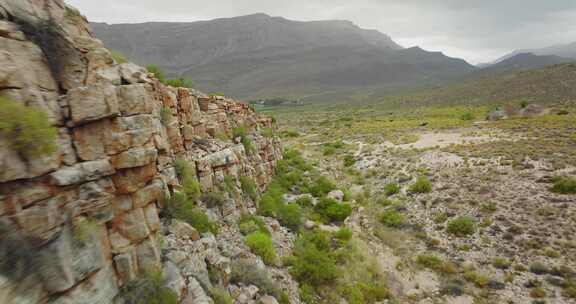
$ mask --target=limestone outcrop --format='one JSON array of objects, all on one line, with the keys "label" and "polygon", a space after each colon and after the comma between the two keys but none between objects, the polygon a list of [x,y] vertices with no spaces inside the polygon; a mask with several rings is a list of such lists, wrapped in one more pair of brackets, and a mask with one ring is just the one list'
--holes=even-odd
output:
[{"label": "limestone outcrop", "polygon": [[[191,165],[203,191],[213,190],[227,177],[245,176],[255,181],[260,190],[264,189],[274,173],[276,162],[283,156],[279,139],[260,135],[263,128],[274,128],[272,119],[257,114],[246,104],[222,97],[209,96],[191,89],[166,86],[142,68],[131,63],[118,64],[100,41],[94,38],[84,17],[60,0],[0,0],[0,95],[27,106],[43,110],[52,124],[58,128],[58,142],[56,152],[41,157],[27,158],[10,146],[8,138],[0,137],[0,238],[1,242],[0,303],[113,303],[123,285],[146,269],[163,268],[168,287],[175,291],[182,303],[211,303],[209,271],[220,280],[228,280],[231,260],[240,256],[255,259],[243,246],[226,240],[242,238],[230,227],[242,210],[254,211],[255,203],[240,193],[238,197],[228,197],[225,207],[213,209],[203,206],[212,219],[221,223],[224,227],[219,236],[198,233],[195,229],[182,223],[164,224],[159,215],[165,199],[181,187],[175,168],[175,160],[187,160]],[[231,138],[232,128],[245,127],[253,148],[248,152],[238,138]],[[263,303],[274,303],[273,299],[260,294]],[[280,273],[286,280],[290,280],[286,273]]]}]

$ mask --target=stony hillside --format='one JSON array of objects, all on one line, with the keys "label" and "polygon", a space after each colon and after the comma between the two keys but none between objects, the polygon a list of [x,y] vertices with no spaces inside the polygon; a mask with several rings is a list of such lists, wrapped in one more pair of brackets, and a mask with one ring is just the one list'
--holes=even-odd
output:
[{"label": "stony hillside", "polygon": [[189,76],[198,88],[208,92],[220,92],[241,98],[305,96],[372,87],[398,88],[434,84],[453,77],[457,77],[475,68],[462,60],[450,58],[440,53],[428,52],[418,48],[403,49],[381,32],[362,29],[347,21],[298,22],[260,14],[248,16],[191,23],[157,23],[109,25],[105,24],[92,24],[96,35],[110,48],[121,52],[139,64],[157,64],[172,76]]},{"label": "stony hillside", "polygon": [[387,97],[381,100],[386,104],[398,106],[433,105],[491,105],[516,102],[561,103],[573,103],[576,99],[576,64],[566,63],[535,69],[512,71],[485,75],[476,79],[471,79],[432,89],[423,90],[412,93]]}]

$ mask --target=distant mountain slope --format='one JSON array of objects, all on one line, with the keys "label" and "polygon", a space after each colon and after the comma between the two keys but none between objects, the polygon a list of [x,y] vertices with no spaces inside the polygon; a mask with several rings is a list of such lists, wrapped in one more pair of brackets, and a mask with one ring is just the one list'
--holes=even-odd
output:
[{"label": "distant mountain slope", "polygon": [[522,53],[531,53],[535,55],[545,56],[550,55],[559,57],[576,59],[576,41],[572,43],[557,45],[543,48],[535,49],[531,49],[517,50],[498,59],[490,64],[496,64],[503,61]]},{"label": "distant mountain slope", "polygon": [[486,67],[473,73],[472,76],[498,73],[515,70],[528,69],[533,69],[551,65],[576,61],[576,59],[562,57],[554,55],[537,55],[530,53],[519,53],[492,65]]},{"label": "distant mountain slope", "polygon": [[210,92],[222,92],[239,98],[250,98],[284,96],[304,96],[336,91],[375,87],[409,87],[437,84],[472,71],[474,67],[462,60],[447,57],[440,53],[428,52],[418,48],[404,49],[386,35],[377,31],[361,29],[349,21],[329,21],[297,22],[278,17],[271,17],[264,14],[189,23],[153,23],[110,25],[98,23],[91,24],[95,33],[109,48],[120,51],[139,64],[157,64],[172,76],[188,75],[198,88]]},{"label": "distant mountain slope", "polygon": [[567,63],[544,67],[539,69],[514,71],[500,74],[486,76],[478,79],[467,80],[462,82],[438,88],[423,90],[413,93],[387,97],[382,100],[392,106],[442,105],[488,104],[525,101],[543,103],[550,103],[567,102],[576,103],[576,63]]}]

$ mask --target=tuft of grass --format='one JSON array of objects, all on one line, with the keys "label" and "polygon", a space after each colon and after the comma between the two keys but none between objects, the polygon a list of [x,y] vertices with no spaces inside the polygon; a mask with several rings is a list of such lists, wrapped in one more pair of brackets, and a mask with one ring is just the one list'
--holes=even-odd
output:
[{"label": "tuft of grass", "polygon": [[193,88],[193,82],[189,78],[185,78],[179,77],[181,78],[166,80],[165,84],[173,87],[180,88]]},{"label": "tuft of grass", "polygon": [[301,207],[297,204],[285,204],[280,207],[278,211],[278,219],[281,224],[286,227],[296,232],[302,226],[303,218],[302,211]]},{"label": "tuft of grass", "polygon": [[477,224],[475,219],[467,216],[462,216],[450,221],[447,226],[447,231],[452,234],[461,237],[467,236],[475,233],[477,229]]},{"label": "tuft of grass", "polygon": [[169,107],[163,106],[162,106],[160,110],[160,120],[162,124],[162,125],[167,126],[172,122],[172,111]]},{"label": "tuft of grass", "polygon": [[166,81],[166,77],[164,72],[159,66],[155,65],[147,65],[146,68],[149,73],[153,73],[158,80],[163,83],[167,82]]},{"label": "tuft of grass", "polygon": [[214,304],[233,304],[233,300],[229,293],[225,289],[219,288],[213,288],[211,291],[211,295],[214,302]]},{"label": "tuft of grass", "polygon": [[265,264],[269,265],[273,265],[276,260],[276,254],[271,237],[267,234],[259,231],[257,231],[250,234],[245,238],[245,242],[252,252],[257,255],[261,257]]},{"label": "tuft of grass", "polygon": [[259,197],[259,194],[256,183],[250,178],[246,176],[240,176],[239,181],[240,179],[241,188],[243,193],[247,195],[248,195],[253,202],[257,202]]},{"label": "tuft of grass", "polygon": [[178,300],[177,295],[170,289],[164,286],[164,280],[162,272],[156,271],[154,272],[149,272],[145,273],[138,278],[124,285],[121,290],[119,296],[126,304],[156,303],[169,304],[177,304]]},{"label": "tuft of grass", "polygon": [[576,194],[576,178],[572,177],[555,177],[553,180],[553,185],[550,190],[552,192],[560,194]]},{"label": "tuft of grass", "polygon": [[42,156],[49,155],[55,152],[57,147],[56,143],[58,136],[58,130],[52,126],[47,115],[44,111],[23,105],[23,104],[0,96],[0,133],[9,143],[13,149],[26,158],[32,158]]},{"label": "tuft of grass", "polygon": [[400,192],[401,188],[400,185],[399,185],[395,183],[389,183],[391,184],[386,184],[384,187],[384,194],[387,196],[391,196]]},{"label": "tuft of grass", "polygon": [[411,185],[409,189],[410,193],[428,193],[432,191],[432,185],[428,178],[424,176],[422,176],[417,178],[416,182]]},{"label": "tuft of grass", "polygon": [[183,192],[188,196],[186,197],[192,200],[197,200],[200,196],[201,192],[200,185],[196,177],[196,172],[194,167],[187,161],[183,159],[179,158],[175,160],[174,164],[177,176],[181,183]]},{"label": "tuft of grass", "polygon": [[242,234],[247,235],[258,231],[270,235],[270,232],[267,227],[264,221],[260,217],[253,215],[243,214],[238,222],[239,228]]},{"label": "tuft of grass", "polygon": [[175,218],[191,225],[201,233],[210,232],[214,234],[218,234],[218,227],[217,223],[211,221],[206,214],[206,213],[194,205],[193,201],[190,200],[185,193],[179,192],[175,192],[168,201],[163,211],[163,214],[171,218]]},{"label": "tuft of grass", "polygon": [[388,209],[381,214],[379,218],[379,221],[383,224],[388,227],[395,228],[399,228],[403,226],[405,222],[405,216],[395,209]]},{"label": "tuft of grass", "polygon": [[118,51],[112,50],[111,53],[111,55],[114,60],[117,64],[121,64],[129,62],[128,61],[128,60],[125,56],[125,55]]}]

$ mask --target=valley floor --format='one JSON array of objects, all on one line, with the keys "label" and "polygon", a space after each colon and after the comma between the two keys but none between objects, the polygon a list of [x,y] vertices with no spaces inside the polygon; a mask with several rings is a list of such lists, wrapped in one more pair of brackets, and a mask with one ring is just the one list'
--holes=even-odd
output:
[{"label": "valley floor", "polygon": [[343,224],[352,229],[357,246],[376,261],[377,271],[383,274],[388,288],[398,303],[555,303],[576,303],[576,179],[576,108],[558,107],[541,116],[518,117],[497,121],[484,121],[487,110],[483,108],[421,109],[407,113],[361,108],[350,111],[343,109],[294,113],[277,111],[282,133],[289,147],[301,150],[305,158],[314,162],[322,175],[330,177],[350,194],[354,212]]}]

